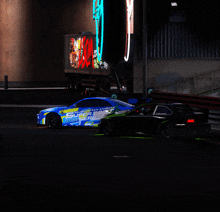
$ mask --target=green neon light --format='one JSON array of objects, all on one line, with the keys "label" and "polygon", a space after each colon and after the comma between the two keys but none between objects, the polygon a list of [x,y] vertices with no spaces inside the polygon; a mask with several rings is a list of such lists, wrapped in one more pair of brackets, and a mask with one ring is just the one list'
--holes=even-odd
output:
[{"label": "green neon light", "polygon": [[[104,31],[104,6],[103,1],[105,0],[93,0],[93,19],[95,20],[96,24],[96,44],[97,56],[98,62],[100,62],[102,58],[103,49]],[[101,23],[101,38],[100,47],[99,44],[99,27]]]},{"label": "green neon light", "polygon": [[193,138],[196,140],[209,140],[211,139],[203,138]]}]

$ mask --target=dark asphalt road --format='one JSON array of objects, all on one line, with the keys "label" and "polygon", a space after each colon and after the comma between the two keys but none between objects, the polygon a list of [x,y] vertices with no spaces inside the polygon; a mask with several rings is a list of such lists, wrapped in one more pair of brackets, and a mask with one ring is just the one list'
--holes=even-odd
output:
[{"label": "dark asphalt road", "polygon": [[0,108],[1,112],[0,123],[0,132],[1,138],[0,149],[0,201],[1,211],[16,211],[20,209],[31,211],[40,211],[44,210],[55,211],[155,211],[216,211],[216,204],[219,205],[220,193],[220,152],[218,134],[214,134],[204,140],[187,140],[182,139],[166,141],[157,139],[151,137],[139,138],[118,137],[108,138],[98,134],[97,128],[70,128],[51,130],[36,126],[36,114],[42,108]]}]

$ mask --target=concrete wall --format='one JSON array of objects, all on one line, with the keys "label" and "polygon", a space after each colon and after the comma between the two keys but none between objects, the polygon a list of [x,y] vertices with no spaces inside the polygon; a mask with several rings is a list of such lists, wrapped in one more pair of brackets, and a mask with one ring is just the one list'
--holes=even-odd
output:
[{"label": "concrete wall", "polygon": [[[210,59],[212,58],[206,59],[158,59],[148,58],[147,75],[147,87],[157,87],[172,83],[180,79],[192,77],[200,75],[208,71],[220,70],[220,60],[216,59]],[[142,78],[143,74],[143,65],[141,59],[136,59],[134,70],[134,93],[142,93],[143,89],[143,82]]]},{"label": "concrete wall", "polygon": [[[54,1],[54,2],[42,0],[0,0],[0,86],[3,85],[4,76],[8,75],[9,82],[13,82],[15,86],[30,85],[30,82],[45,82],[45,87],[50,80],[49,86],[56,81],[56,85],[67,80],[64,75],[64,34],[76,34],[83,31],[90,31],[95,34],[95,23],[93,19],[92,12],[93,1],[89,0],[74,1],[72,0]],[[210,70],[220,69],[220,64],[219,60],[213,59],[148,59],[147,74],[147,86],[152,87],[172,82],[183,77],[189,77]],[[135,44],[133,77],[134,79],[134,93],[141,93],[143,90],[142,44],[142,8],[142,0],[135,0],[134,11],[140,11],[134,13],[134,32],[137,39]]]},{"label": "concrete wall", "polygon": [[0,51],[1,55],[0,60],[0,81],[4,80],[4,75],[8,75],[12,81],[30,80],[28,73],[27,75],[28,53],[28,45],[25,44],[25,40],[27,40],[28,35],[27,22],[29,18],[28,13],[28,0],[1,0],[0,3]]},{"label": "concrete wall", "polygon": [[220,60],[209,58],[211,59],[148,59],[148,85],[151,86],[160,86],[166,84],[171,83],[177,80],[177,79],[193,77],[201,74],[208,71],[215,70],[219,70],[220,68]]},{"label": "concrete wall", "polygon": [[[176,55],[169,56],[169,54],[164,54],[164,50],[168,51],[168,40],[177,42],[179,38],[172,35],[184,34],[181,30],[176,34],[176,30],[179,31],[178,27],[173,29],[173,31],[161,30],[168,20],[166,16],[167,14],[169,17],[169,12],[163,14],[162,11],[166,11],[161,4],[157,5],[156,1],[148,1],[147,6],[151,5],[147,12],[148,34],[148,38],[155,38],[156,42],[155,44],[148,41],[149,47],[155,47],[156,51],[163,52],[155,56],[159,58],[153,58],[149,53],[147,65],[145,69],[147,81],[145,87],[156,87],[172,83],[182,78],[194,77],[208,71],[215,70],[220,70],[220,59],[218,56],[203,59],[200,55],[205,55],[212,46],[204,42],[204,46],[208,49],[202,49],[201,46],[197,47],[193,46],[193,48],[199,52],[203,52],[202,54],[198,54],[197,58],[190,58],[190,54],[183,59],[174,59],[180,56]],[[143,93],[143,76],[144,78],[143,69],[143,60],[142,62],[143,52],[142,34],[143,24],[143,0],[135,0],[135,11],[139,11],[139,13],[134,13],[134,23],[135,43],[133,75],[133,91],[136,93]],[[183,49],[183,45],[186,45],[186,40],[182,38],[180,43],[183,44],[180,48]],[[200,35],[202,39],[201,32],[196,38],[192,37],[194,40],[199,39],[201,42]],[[192,92],[192,88],[183,91],[186,92]],[[188,51],[193,51],[190,43]],[[171,46],[169,46],[169,50],[174,50],[171,44]],[[193,13],[190,8],[192,17],[194,17]],[[185,84],[185,87],[193,87]],[[199,30],[204,31],[200,27]],[[189,43],[189,35],[187,38]],[[152,48],[148,49],[152,52]],[[204,84],[204,80],[200,82]],[[158,37],[153,37],[158,34]],[[197,79],[197,84],[200,83]],[[206,87],[210,87],[210,82],[209,85]],[[170,2],[168,5],[170,8]],[[193,83],[189,82],[190,85]]]}]

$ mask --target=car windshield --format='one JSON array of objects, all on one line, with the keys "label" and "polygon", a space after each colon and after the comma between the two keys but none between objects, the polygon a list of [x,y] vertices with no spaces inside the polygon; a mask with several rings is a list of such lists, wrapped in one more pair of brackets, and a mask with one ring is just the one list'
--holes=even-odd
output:
[{"label": "car windshield", "polygon": [[127,103],[117,99],[112,99],[110,100],[120,106],[125,107],[136,107],[134,105]]}]

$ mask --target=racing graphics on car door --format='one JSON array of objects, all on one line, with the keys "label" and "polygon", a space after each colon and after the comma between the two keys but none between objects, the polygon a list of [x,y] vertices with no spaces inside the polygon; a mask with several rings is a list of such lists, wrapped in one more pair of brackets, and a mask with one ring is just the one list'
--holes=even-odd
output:
[{"label": "racing graphics on car door", "polygon": [[141,132],[150,131],[152,127],[152,123],[153,119],[152,115],[155,107],[150,107],[144,106],[136,109],[129,114],[124,121],[125,121],[128,123],[132,123],[132,125],[130,124],[127,129],[130,130],[138,132]]},{"label": "racing graphics on car door", "polygon": [[91,126],[98,125],[100,121],[101,117],[102,118],[110,112],[114,107],[111,106],[111,104],[104,100],[96,99],[87,99],[89,100],[84,100],[80,102],[75,105],[75,108],[68,109],[63,112],[62,121],[63,119],[63,126]]},{"label": "racing graphics on car door", "polygon": [[65,126],[70,126],[77,125],[79,121],[78,112],[79,108],[69,108],[71,109],[61,110],[60,113],[62,121],[62,125]]}]

